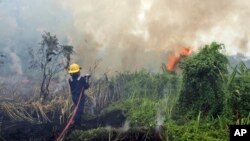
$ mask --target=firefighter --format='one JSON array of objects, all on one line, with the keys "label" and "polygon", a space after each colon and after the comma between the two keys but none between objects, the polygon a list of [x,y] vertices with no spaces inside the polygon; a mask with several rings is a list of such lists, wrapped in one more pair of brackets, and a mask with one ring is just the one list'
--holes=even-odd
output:
[{"label": "firefighter", "polygon": [[[68,72],[71,76],[70,80],[69,78],[69,82],[72,98],[75,107],[77,106],[78,100],[79,102],[78,107],[74,118],[72,124],[75,125],[80,125],[81,123],[81,115],[83,114],[85,99],[84,91],[89,88],[89,79],[90,75],[81,76],[80,69],[81,71],[81,67],[77,64],[71,64],[69,68]],[[80,97],[81,95],[81,99]]]}]

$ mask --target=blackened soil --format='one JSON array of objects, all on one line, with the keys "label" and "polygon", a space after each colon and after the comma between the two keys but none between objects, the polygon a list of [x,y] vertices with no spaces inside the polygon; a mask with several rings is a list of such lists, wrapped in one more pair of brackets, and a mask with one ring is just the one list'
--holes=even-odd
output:
[{"label": "blackened soil", "polygon": [[93,141],[105,141],[109,140],[116,141],[164,141],[164,137],[162,135],[158,134],[156,134],[154,130],[138,129],[132,129],[128,131],[123,133],[117,132],[113,132],[100,137],[98,136],[90,140]]},{"label": "blackened soil", "polygon": [[99,116],[95,118],[90,120],[86,120],[82,121],[82,125],[80,127],[81,130],[87,130],[99,127],[111,126],[114,127],[122,127],[126,119],[122,111],[120,110],[115,110],[110,112],[109,112],[105,114]]},{"label": "blackened soil", "polygon": [[115,141],[163,141],[167,138],[164,136],[164,132],[163,128],[159,129],[149,128],[141,127],[139,128],[130,128],[129,130],[125,131],[120,130],[119,128],[117,129],[113,128],[108,130],[99,129],[103,131],[99,131],[93,132],[84,131],[80,131],[80,135],[78,131],[78,133],[74,133],[69,136],[66,139],[65,137],[65,141],[86,141],[84,140],[91,141],[110,141],[108,140]]},{"label": "blackened soil", "polygon": [[38,140],[53,140],[53,138],[56,132],[55,129],[56,126],[52,123],[40,124],[34,124],[24,121],[20,121],[18,122],[14,122],[10,123],[10,122],[6,124],[6,125],[2,127],[1,135],[3,139],[3,140],[10,141],[17,141]]},{"label": "blackened soil", "polygon": [[[7,118],[5,118],[2,122],[0,131],[1,135],[0,136],[0,140],[7,141],[25,141],[29,140],[44,141],[53,141],[60,133],[63,129],[65,125],[59,125],[58,122],[45,123],[41,124],[33,124],[29,122],[25,121],[12,121]],[[121,127],[124,123],[126,119],[122,111],[118,110],[116,111],[112,111],[110,112],[97,117],[89,120],[83,120],[81,125],[78,125],[76,128],[79,129],[83,130],[87,130],[99,127],[103,127],[108,125],[114,127]],[[69,132],[68,134],[75,129],[75,128],[70,128]]]}]

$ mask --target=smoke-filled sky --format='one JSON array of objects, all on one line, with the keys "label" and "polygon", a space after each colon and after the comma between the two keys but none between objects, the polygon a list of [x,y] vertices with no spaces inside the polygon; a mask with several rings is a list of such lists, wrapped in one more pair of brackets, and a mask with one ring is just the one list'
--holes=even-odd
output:
[{"label": "smoke-filled sky", "polygon": [[220,42],[226,45],[225,53],[230,54],[241,52],[249,56],[250,50],[249,38],[250,32],[250,0],[205,0],[138,0],[95,0],[0,0],[0,51],[5,52],[10,58],[13,65],[11,69],[16,70],[17,73],[22,74],[25,69],[21,64],[25,64],[27,60],[27,47],[39,47],[38,43],[41,41],[41,35],[44,31],[48,31],[58,36],[60,44],[67,44],[75,46],[74,62],[81,64],[86,71],[96,60],[101,59],[99,70],[101,73],[106,72],[125,71],[145,68],[152,71],[156,71],[160,69],[160,65],[166,62],[167,54],[177,51],[182,47],[191,47],[195,50],[207,43],[214,41]]}]

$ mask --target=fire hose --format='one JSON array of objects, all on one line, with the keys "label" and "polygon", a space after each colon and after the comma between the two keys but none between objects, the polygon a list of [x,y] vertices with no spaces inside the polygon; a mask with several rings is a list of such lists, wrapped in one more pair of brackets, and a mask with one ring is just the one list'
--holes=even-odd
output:
[{"label": "fire hose", "polygon": [[61,141],[64,137],[67,132],[67,131],[71,124],[76,114],[76,112],[79,106],[79,104],[81,100],[83,93],[83,87],[80,94],[80,95],[78,99],[78,100],[77,104],[74,109],[72,115],[68,121],[68,122],[61,133],[56,139],[55,141]]}]

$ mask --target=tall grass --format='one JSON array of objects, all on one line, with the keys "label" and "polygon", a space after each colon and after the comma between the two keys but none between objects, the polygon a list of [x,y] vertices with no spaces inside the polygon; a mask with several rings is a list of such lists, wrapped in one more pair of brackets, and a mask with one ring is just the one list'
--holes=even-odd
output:
[{"label": "tall grass", "polygon": [[250,112],[249,115],[245,118],[237,119],[236,121],[236,125],[249,125],[250,123]]},{"label": "tall grass", "polygon": [[200,111],[197,117],[196,123],[195,126],[195,131],[197,134],[199,127],[201,116],[201,111]]}]

